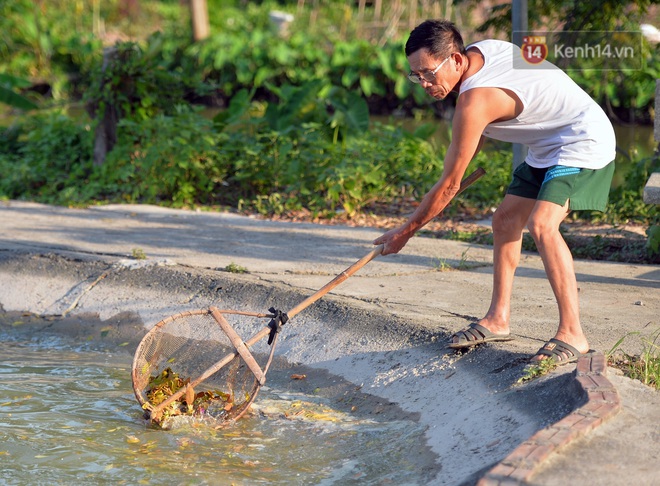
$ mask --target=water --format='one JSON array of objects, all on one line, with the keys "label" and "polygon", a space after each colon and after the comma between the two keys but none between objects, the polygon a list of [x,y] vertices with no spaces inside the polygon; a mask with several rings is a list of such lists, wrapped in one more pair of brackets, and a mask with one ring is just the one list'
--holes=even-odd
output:
[{"label": "water", "polygon": [[427,484],[435,475],[434,457],[424,445],[424,431],[417,423],[402,414],[400,419],[392,419],[392,414],[382,419],[376,414],[355,413],[325,397],[288,391],[274,383],[261,392],[254,405],[256,411],[230,428],[216,430],[203,423],[183,423],[168,432],[153,428],[144,421],[130,383],[131,353],[102,351],[91,344],[79,345],[59,336],[34,333],[20,335],[0,328],[0,474],[2,484],[151,484],[155,482],[174,484],[252,485],[257,484]]}]

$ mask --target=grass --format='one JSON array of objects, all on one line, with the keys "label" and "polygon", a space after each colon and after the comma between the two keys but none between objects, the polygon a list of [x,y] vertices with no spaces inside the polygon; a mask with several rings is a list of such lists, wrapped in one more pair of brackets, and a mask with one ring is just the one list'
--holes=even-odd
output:
[{"label": "grass", "polygon": [[[627,377],[638,380],[645,384],[654,388],[660,390],[660,328],[654,332],[648,335],[643,335],[640,331],[631,332],[620,338],[617,342],[607,354],[608,361],[608,365],[621,370]],[[632,336],[638,336],[642,344],[642,352],[638,355],[631,355],[622,351],[620,347],[626,339]]]},{"label": "grass", "polygon": [[442,258],[438,258],[433,260],[432,264],[435,269],[440,272],[443,272],[451,270],[455,267],[448,263],[446,259]]},{"label": "grass", "polygon": [[232,262],[224,268],[225,271],[231,273],[235,273],[240,274],[249,273],[248,269],[245,267],[239,265]]},{"label": "grass", "polygon": [[517,380],[517,384],[521,384],[547,374],[559,366],[557,362],[554,358],[547,358],[539,361],[535,364],[530,364],[525,367],[522,376]]},{"label": "grass", "polygon": [[432,260],[432,264],[435,270],[442,272],[453,270],[468,270],[488,265],[492,265],[489,263],[487,264],[479,262],[470,262],[467,256],[469,248],[462,252],[460,261],[457,264],[453,265],[444,258],[437,257]]},{"label": "grass", "polygon": [[147,259],[147,256],[143,249],[139,248],[133,248],[131,254],[132,252],[132,257],[137,260],[143,260]]},{"label": "grass", "polygon": [[[654,332],[645,335],[638,331],[631,332],[620,338],[607,354],[608,366],[621,370],[626,377],[637,380],[650,387],[660,390],[660,328]],[[559,365],[553,358],[541,360],[538,364],[525,366],[523,375],[516,382],[521,384],[544,375],[555,369]],[[643,351],[638,355],[631,355],[620,349],[622,343],[634,336],[638,336],[641,341]]]}]

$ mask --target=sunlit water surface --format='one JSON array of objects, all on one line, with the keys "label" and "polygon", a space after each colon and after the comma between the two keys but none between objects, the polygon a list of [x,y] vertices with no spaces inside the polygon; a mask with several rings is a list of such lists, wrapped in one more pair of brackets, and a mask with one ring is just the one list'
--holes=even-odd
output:
[{"label": "sunlit water surface", "polygon": [[226,484],[427,484],[433,477],[433,465],[421,458],[424,440],[422,427],[408,419],[381,422],[338,411],[327,399],[278,391],[276,384],[262,391],[255,405],[256,411],[230,428],[216,430],[204,424],[183,425],[168,431],[154,429],[146,424],[130,386],[130,353],[113,354],[75,346],[57,337],[15,338],[0,331],[0,483],[9,485],[30,484]]}]

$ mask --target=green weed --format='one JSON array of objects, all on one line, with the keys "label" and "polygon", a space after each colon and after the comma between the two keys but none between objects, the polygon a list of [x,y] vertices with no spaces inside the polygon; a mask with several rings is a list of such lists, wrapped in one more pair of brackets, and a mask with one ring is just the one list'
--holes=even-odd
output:
[{"label": "green weed", "polygon": [[143,249],[139,248],[133,248],[131,252],[133,258],[137,260],[143,260],[147,259],[147,256]]},{"label": "green weed", "polygon": [[528,365],[524,368],[523,375],[517,380],[517,384],[521,384],[547,374],[553,370],[557,368],[558,364],[554,358],[549,358],[540,360],[536,363],[532,363]]},{"label": "green weed", "polygon": [[442,258],[436,258],[432,260],[432,265],[434,269],[440,272],[443,272],[448,271],[453,269],[452,265],[448,263],[446,259]]},{"label": "green weed", "polygon": [[[624,375],[632,379],[637,379],[649,386],[660,389],[660,329],[648,335],[644,335],[638,331],[631,332],[621,337],[607,354],[608,364],[623,371]],[[632,336],[638,336],[642,344],[642,352],[638,355],[631,355],[622,351],[620,348],[624,341]]]},{"label": "green weed", "polygon": [[646,248],[649,254],[654,255],[660,254],[660,224],[654,224],[648,228],[646,233],[648,237],[647,241]]},{"label": "green weed", "polygon": [[248,269],[245,267],[236,264],[232,262],[232,263],[228,264],[224,269],[226,272],[240,274],[249,273]]},{"label": "green weed", "polygon": [[470,262],[467,255],[470,249],[470,247],[462,252],[460,260],[454,266],[450,263],[444,258],[434,258],[432,261],[432,265],[434,269],[441,272],[453,270],[468,270],[474,268],[486,265],[487,264],[476,262]]}]

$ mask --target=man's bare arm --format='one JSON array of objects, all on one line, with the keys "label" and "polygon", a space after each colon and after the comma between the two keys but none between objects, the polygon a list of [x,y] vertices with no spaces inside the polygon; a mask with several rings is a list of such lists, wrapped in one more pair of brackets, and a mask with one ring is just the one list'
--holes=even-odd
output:
[{"label": "man's bare arm", "polygon": [[512,118],[515,111],[515,100],[499,89],[475,89],[463,94],[459,99],[453,121],[453,136],[445,158],[443,173],[439,180],[425,196],[418,207],[403,225],[386,233],[374,241],[374,244],[385,244],[383,254],[397,253],[417,231],[441,213],[458,191],[461,180],[470,162],[483,144],[482,132],[488,124],[496,120]]}]

